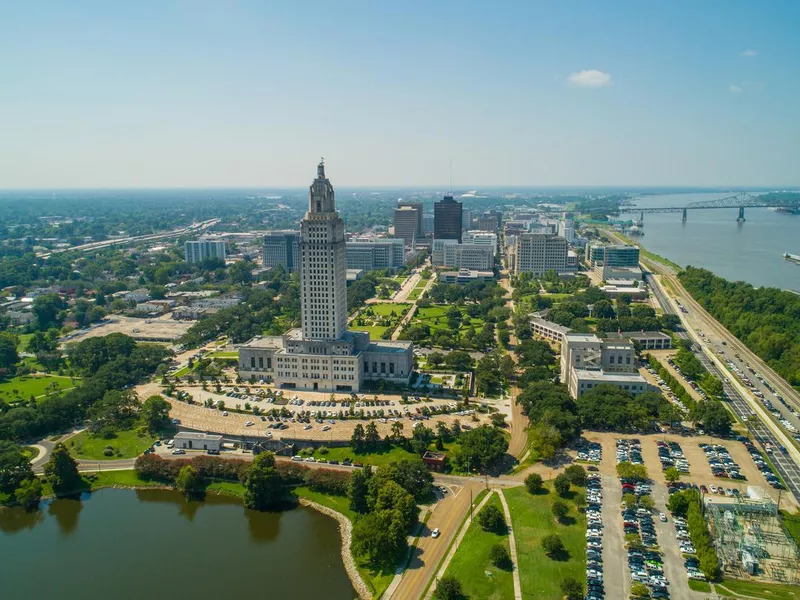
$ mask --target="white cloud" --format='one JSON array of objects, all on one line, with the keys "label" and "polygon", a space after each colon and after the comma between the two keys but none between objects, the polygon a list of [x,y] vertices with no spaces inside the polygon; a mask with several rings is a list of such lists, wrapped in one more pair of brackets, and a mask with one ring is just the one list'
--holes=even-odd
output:
[{"label": "white cloud", "polygon": [[754,57],[758,55],[760,53],[756,50],[752,49],[748,49],[741,52],[741,56],[746,57]]},{"label": "white cloud", "polygon": [[744,90],[743,89],[742,87],[734,84],[731,84],[728,88],[730,92],[735,93],[740,93]]},{"label": "white cloud", "polygon": [[584,70],[577,73],[574,73],[569,76],[567,80],[570,84],[577,87],[592,88],[596,88],[608,86],[612,83],[610,74],[597,70]]}]

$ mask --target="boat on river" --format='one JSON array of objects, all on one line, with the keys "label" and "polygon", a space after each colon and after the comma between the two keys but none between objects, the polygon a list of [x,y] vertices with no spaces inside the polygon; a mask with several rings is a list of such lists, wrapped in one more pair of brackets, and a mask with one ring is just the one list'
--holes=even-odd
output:
[{"label": "boat on river", "polygon": [[791,254],[789,253],[784,253],[783,258],[786,260],[800,265],[800,255]]}]

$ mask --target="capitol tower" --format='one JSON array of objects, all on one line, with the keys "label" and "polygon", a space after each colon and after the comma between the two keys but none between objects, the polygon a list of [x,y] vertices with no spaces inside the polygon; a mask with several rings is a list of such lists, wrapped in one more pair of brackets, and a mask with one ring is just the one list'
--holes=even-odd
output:
[{"label": "capitol tower", "polygon": [[239,348],[239,375],[243,380],[273,382],[277,388],[329,392],[359,392],[365,383],[376,384],[382,380],[400,386],[408,386],[413,370],[413,344],[407,341],[371,340],[368,332],[348,330],[345,225],[335,206],[334,188],[326,176],[324,161],[317,166],[317,176],[310,185],[308,210],[301,221],[299,249],[300,269],[301,328],[290,330],[281,336],[257,336]]},{"label": "capitol tower", "polygon": [[329,180],[325,177],[324,162],[320,162],[317,169],[317,177],[309,188],[309,207],[300,225],[300,262],[302,321],[303,337],[307,339],[334,340],[342,338],[346,331],[347,321],[346,258],[344,222],[335,209],[334,190]]}]

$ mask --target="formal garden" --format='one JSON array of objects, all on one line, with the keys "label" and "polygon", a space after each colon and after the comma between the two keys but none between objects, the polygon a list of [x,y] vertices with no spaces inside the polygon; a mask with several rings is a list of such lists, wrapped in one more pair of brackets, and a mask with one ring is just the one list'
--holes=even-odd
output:
[{"label": "formal garden", "polygon": [[373,304],[367,304],[350,323],[350,329],[369,332],[372,339],[389,339],[400,322],[410,309],[412,305],[408,303],[375,303]]}]

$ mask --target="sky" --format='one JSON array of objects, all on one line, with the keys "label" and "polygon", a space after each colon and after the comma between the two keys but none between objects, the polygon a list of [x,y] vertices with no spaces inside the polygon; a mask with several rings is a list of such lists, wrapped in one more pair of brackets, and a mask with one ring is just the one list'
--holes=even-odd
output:
[{"label": "sky", "polygon": [[0,3],[0,188],[216,187],[307,186],[322,155],[335,186],[430,186],[447,184],[452,169],[452,187],[476,189],[489,185],[764,186],[800,186],[800,35],[800,1],[683,0],[663,1],[415,1],[257,1],[253,2],[142,0],[136,2],[13,0]]}]

